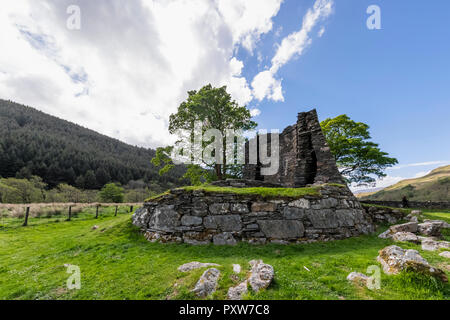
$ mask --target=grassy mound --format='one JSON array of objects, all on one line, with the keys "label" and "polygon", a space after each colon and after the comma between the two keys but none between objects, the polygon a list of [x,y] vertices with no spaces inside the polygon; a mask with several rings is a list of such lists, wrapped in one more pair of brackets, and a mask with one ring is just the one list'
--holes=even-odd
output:
[{"label": "grassy mound", "polygon": [[[251,299],[450,299],[450,284],[437,283],[431,279],[407,274],[396,276],[381,275],[381,290],[371,290],[349,283],[345,277],[352,271],[365,272],[370,265],[379,265],[375,260],[379,250],[393,243],[389,240],[380,239],[373,235],[332,242],[292,245],[275,245],[255,246],[243,243],[233,247],[201,246],[192,246],[184,244],[169,244],[149,243],[130,222],[131,214],[121,214],[117,217],[106,215],[99,218],[36,224],[28,227],[7,226],[0,229],[0,299],[196,299],[190,291],[204,269],[185,274],[177,271],[178,266],[191,261],[212,262],[220,264],[221,277],[218,290],[212,298],[224,299],[228,288],[241,280],[249,270],[248,262],[253,259],[262,259],[275,268],[275,280],[268,289],[257,294],[250,292],[246,298]],[[415,248],[432,264],[446,270],[450,276],[449,261],[434,252],[421,251],[419,246],[412,244],[400,244],[404,248]],[[78,265],[81,271],[81,290],[67,290],[66,283],[69,276],[65,264]],[[450,220],[450,213],[446,212],[427,213],[427,217]],[[243,272],[237,277],[233,276],[232,266],[235,262],[243,266]],[[100,227],[93,231],[94,224]],[[448,231],[445,239],[450,239]]]},{"label": "grassy mound", "polygon": [[[207,194],[233,194],[247,196],[256,195],[268,200],[280,198],[285,198],[298,199],[307,196],[311,196],[316,197],[320,196],[320,191],[323,186],[308,187],[302,188],[279,188],[257,187],[247,188],[225,187],[221,187],[209,185],[205,185],[201,186],[188,186],[179,188],[175,190],[197,191],[201,191]],[[156,201],[166,195],[171,193],[171,189],[161,194],[146,199],[145,201]],[[345,187],[344,185],[336,184],[328,184],[328,186],[341,187]]]}]

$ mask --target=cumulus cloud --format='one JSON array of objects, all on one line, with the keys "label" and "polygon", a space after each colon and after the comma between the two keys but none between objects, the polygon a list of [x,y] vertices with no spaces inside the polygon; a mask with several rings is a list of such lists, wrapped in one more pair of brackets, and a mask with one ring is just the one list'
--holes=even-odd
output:
[{"label": "cumulus cloud", "polygon": [[259,109],[255,108],[254,108],[250,110],[250,113],[252,117],[255,117],[260,115],[261,113],[261,111]]},{"label": "cumulus cloud", "polygon": [[[316,0],[312,8],[308,10],[303,19],[302,25],[301,29],[288,35],[283,39],[271,61],[272,65],[270,69],[263,71],[256,75],[252,82],[253,93],[256,99],[262,100],[266,98],[276,101],[284,101],[282,90],[281,79],[276,79],[275,76],[279,69],[294,58],[302,55],[307,47],[312,43],[311,32],[318,23],[330,16],[333,10],[333,0]],[[320,36],[323,35],[324,30],[319,32]]]},{"label": "cumulus cloud", "polygon": [[[272,18],[278,13],[282,0],[194,0],[190,1],[140,0],[96,0],[24,1],[4,0],[0,13],[0,41],[5,44],[0,53],[0,97],[29,105],[46,112],[133,144],[152,147],[168,144],[172,142],[167,130],[169,116],[187,96],[187,91],[199,88],[208,83],[216,86],[227,85],[232,96],[241,104],[248,104],[253,98],[253,93],[242,72],[245,65],[234,56],[237,48],[243,47],[251,53],[263,34],[273,29]],[[78,5],[81,9],[81,30],[70,30],[66,28],[67,15],[66,10],[69,5]],[[276,99],[281,95],[281,84],[271,86],[271,96]]]}]

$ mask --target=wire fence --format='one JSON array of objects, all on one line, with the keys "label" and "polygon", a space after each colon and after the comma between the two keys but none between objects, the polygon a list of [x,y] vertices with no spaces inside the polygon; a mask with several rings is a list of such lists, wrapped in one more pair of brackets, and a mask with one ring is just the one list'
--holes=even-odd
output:
[{"label": "wire fence", "polygon": [[143,205],[140,203],[43,203],[41,204],[0,204],[0,227],[25,227],[31,225],[36,225],[44,223],[79,220],[96,219],[114,216],[121,214],[131,213],[135,209]]}]

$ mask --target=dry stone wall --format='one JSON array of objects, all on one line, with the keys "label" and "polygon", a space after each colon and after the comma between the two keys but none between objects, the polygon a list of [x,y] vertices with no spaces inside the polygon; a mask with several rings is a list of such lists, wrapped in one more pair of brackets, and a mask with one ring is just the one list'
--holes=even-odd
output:
[{"label": "dry stone wall", "polygon": [[176,189],[154,201],[147,202],[133,216],[133,224],[141,228],[148,240],[153,241],[189,243],[194,245],[213,243],[217,245],[232,245],[240,241],[258,244],[270,242],[282,243],[321,240],[341,239],[362,234],[366,234],[375,231],[371,218],[362,208],[360,204],[350,191],[345,187],[322,185],[320,189],[320,196],[309,195],[299,198],[283,198],[268,200],[257,194],[245,195],[233,193],[213,193],[202,190],[189,191],[184,189]]}]

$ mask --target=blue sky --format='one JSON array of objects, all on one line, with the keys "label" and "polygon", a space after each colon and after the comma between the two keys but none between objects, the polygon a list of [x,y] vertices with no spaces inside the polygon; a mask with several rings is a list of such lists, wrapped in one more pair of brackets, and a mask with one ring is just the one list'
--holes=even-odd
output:
[{"label": "blue sky", "polygon": [[[334,13],[325,23],[326,31],[321,38],[316,38],[303,55],[285,65],[277,74],[283,79],[283,90],[285,101],[276,103],[265,100],[258,104],[261,114],[257,119],[261,128],[282,128],[295,122],[296,113],[313,107],[318,109],[320,120],[345,113],[355,120],[370,124],[373,139],[382,149],[398,159],[401,165],[434,162],[421,166],[417,165],[388,171],[390,175],[410,177],[450,162],[450,29],[448,25],[450,14],[450,1],[433,1],[433,5],[425,1],[373,1],[342,1],[335,3]],[[282,24],[281,38],[299,27],[307,2],[291,0],[284,3],[274,21],[275,27]],[[369,30],[366,26],[366,8],[372,4],[380,5],[382,30]],[[250,79],[257,69],[254,58],[241,50],[239,57],[247,63],[243,73]],[[271,57],[275,49],[272,44],[278,40],[272,33],[262,38],[262,53]]]},{"label": "blue sky", "polygon": [[[387,171],[388,177],[378,185],[384,186],[403,179],[423,175],[432,169],[450,163],[450,131],[447,125],[450,118],[450,30],[448,23],[450,16],[450,2],[446,0],[423,1],[393,0],[352,1],[332,0],[128,0],[41,0],[3,0],[0,15],[0,42],[9,44],[0,53],[0,97],[26,104],[131,144],[155,148],[173,142],[167,131],[168,119],[186,97],[188,90],[198,89],[208,83],[218,86],[227,85],[230,93],[242,105],[248,105],[261,129],[281,129],[296,122],[296,114],[316,107],[321,120],[345,113],[353,119],[370,125],[373,139],[382,149],[399,160],[400,165]],[[381,30],[369,30],[365,24],[369,16],[366,11],[370,5],[378,5],[381,11]],[[80,16],[73,20],[72,5],[79,7]],[[69,27],[69,21],[81,21],[77,28]]]}]

